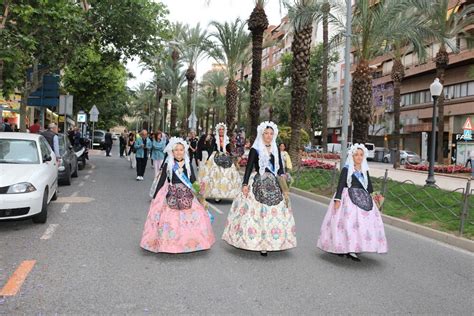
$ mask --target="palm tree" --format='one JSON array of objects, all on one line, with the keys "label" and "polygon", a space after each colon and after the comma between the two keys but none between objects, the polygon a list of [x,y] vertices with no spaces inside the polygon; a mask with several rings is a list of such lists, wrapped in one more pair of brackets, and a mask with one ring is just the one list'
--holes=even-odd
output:
[{"label": "palm tree", "polygon": [[354,127],[353,136],[354,142],[365,143],[368,141],[368,133],[370,122],[372,103],[372,75],[369,65],[369,61],[383,52],[383,44],[386,40],[388,34],[400,34],[409,27],[408,21],[399,18],[401,13],[409,9],[410,0],[382,0],[374,4],[374,0],[356,0],[354,7],[354,14],[352,22],[353,32],[352,43],[355,49],[354,58],[357,67],[352,75],[351,108],[351,117]]},{"label": "palm tree", "polygon": [[250,37],[245,30],[246,24],[239,19],[234,20],[236,21],[230,23],[226,22],[225,23],[211,22],[211,25],[216,29],[210,36],[216,41],[210,47],[209,53],[216,61],[225,66],[226,75],[228,80],[226,90],[226,121],[228,128],[228,133],[231,135],[235,128],[237,107],[238,89],[235,77],[238,68],[241,64],[244,57],[244,53],[250,42]]},{"label": "palm tree", "polygon": [[292,3],[285,1],[285,5],[288,9],[288,14],[294,33],[291,49],[293,56],[291,68],[291,79],[292,83],[291,102],[291,120],[290,124],[291,128],[291,145],[289,151],[292,160],[299,164],[300,134],[305,121],[305,116],[307,102],[310,59],[311,47],[313,28],[313,23],[320,19],[320,10],[321,3],[316,0],[293,0]]},{"label": "palm tree", "polygon": [[186,113],[185,111],[186,118],[185,123],[187,120],[191,114],[191,108],[193,89],[193,85],[196,75],[194,65],[206,54],[207,50],[206,44],[208,35],[206,30],[201,29],[200,22],[194,27],[186,26],[181,35],[179,48],[184,61],[188,66],[185,74],[187,81],[187,92]]},{"label": "palm tree", "polygon": [[261,79],[262,63],[263,41],[263,37],[264,31],[268,28],[269,24],[264,8],[267,1],[265,0],[255,0],[255,6],[248,21],[248,28],[252,35],[252,71],[250,95],[250,104],[249,108],[250,124],[250,139],[256,137],[257,127],[259,123],[259,119],[261,104]]},{"label": "palm tree", "polygon": [[419,61],[423,61],[426,57],[426,52],[425,45],[426,41],[433,40],[437,34],[428,26],[428,20],[421,15],[421,11],[416,9],[419,5],[418,0],[414,0],[411,10],[404,11],[399,13],[397,19],[407,21],[407,28],[405,28],[399,33],[393,33],[387,34],[386,38],[387,48],[390,50],[393,57],[393,64],[391,72],[391,78],[394,84],[393,93],[394,129],[393,133],[395,145],[395,156],[393,160],[394,168],[399,168],[400,166],[400,111],[401,95],[400,88],[405,75],[405,67],[402,60],[405,54],[410,52],[417,55]]},{"label": "palm tree", "polygon": [[[436,66],[436,75],[442,84],[444,84],[445,72],[449,64],[449,55],[447,51],[448,46],[454,53],[459,53],[459,48],[452,39],[464,36],[471,45],[473,40],[472,34],[470,37],[464,30],[467,26],[474,24],[474,4],[469,4],[464,6],[460,12],[453,9],[456,8],[462,3],[458,0],[450,12],[450,4],[454,1],[444,0],[425,0],[421,2],[420,10],[423,11],[430,22],[430,28],[437,32],[440,45],[439,49],[434,59]],[[444,93],[438,99],[438,116],[437,157],[438,163],[444,163],[443,142],[444,144]]]}]

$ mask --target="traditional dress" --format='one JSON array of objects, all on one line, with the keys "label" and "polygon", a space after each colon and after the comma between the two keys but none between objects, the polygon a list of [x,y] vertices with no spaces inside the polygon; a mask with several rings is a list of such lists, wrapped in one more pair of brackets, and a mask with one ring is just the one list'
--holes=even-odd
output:
[{"label": "traditional dress", "polygon": [[[367,154],[367,150],[364,145],[356,144],[351,147],[348,156],[348,163],[342,170],[339,180],[338,187],[333,200],[330,204],[322,224],[319,238],[317,243],[317,247],[327,252],[339,254],[355,254],[364,252],[387,253],[387,242],[381,215],[379,210],[371,195],[373,189],[368,170],[368,165],[366,160]],[[358,171],[354,168],[353,154],[360,149],[364,150],[364,160],[362,164],[362,170]],[[341,201],[339,209],[334,209],[334,201],[337,200]]]},{"label": "traditional dress", "polygon": [[[290,203],[286,202],[277,177],[284,174],[283,166],[276,142],[278,131],[277,126],[271,122],[264,122],[259,125],[257,138],[249,154],[249,158],[243,182],[244,185],[249,185],[249,192],[246,198],[241,192],[233,203],[228,216],[222,239],[231,245],[238,248],[262,252],[283,250],[293,248],[297,246],[295,223]],[[273,129],[274,135],[270,154],[264,145],[262,137],[264,130],[269,127]]]},{"label": "traditional dress", "polygon": [[[207,211],[194,195],[192,185],[195,180],[195,176],[190,164],[187,154],[187,144],[183,139],[173,137],[165,150],[167,154],[167,161],[163,164],[160,178],[151,204],[140,244],[143,249],[153,252],[183,253],[210,249],[215,240],[209,215]],[[185,146],[185,163],[181,168],[174,157],[172,150],[178,144]]]},{"label": "traditional dress", "polygon": [[[230,147],[229,140],[227,136],[227,129],[225,124],[221,123],[216,125],[216,138],[212,145],[213,151],[204,166],[201,167],[199,171],[199,181],[205,184],[205,192],[204,197],[212,199],[234,199],[239,194],[241,187],[241,177],[234,163],[230,154]],[[219,136],[219,130],[224,129],[224,136]]]}]

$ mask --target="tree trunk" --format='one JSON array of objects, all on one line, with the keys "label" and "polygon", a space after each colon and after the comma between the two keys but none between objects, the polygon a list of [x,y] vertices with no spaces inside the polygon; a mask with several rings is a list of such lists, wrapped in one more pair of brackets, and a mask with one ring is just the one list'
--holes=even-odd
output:
[{"label": "tree trunk", "polygon": [[157,84],[156,91],[156,107],[154,119],[154,124],[153,128],[156,130],[158,129],[160,125],[160,121],[159,120],[160,116],[158,115],[160,107],[160,104],[162,96],[162,92],[158,85]]},{"label": "tree trunk", "polygon": [[[439,97],[437,102],[438,112],[438,121],[437,128],[438,126],[437,141],[437,160],[438,164],[444,164],[444,90]],[[439,50],[435,58],[436,66],[436,70],[437,78],[439,78],[441,84],[445,85],[444,84],[445,71],[449,63],[449,56],[443,44]]]},{"label": "tree trunk", "polygon": [[368,134],[372,104],[372,79],[369,66],[367,61],[361,59],[353,75],[351,98],[351,119],[354,125],[353,134],[353,143],[358,143],[365,144],[368,140]]},{"label": "tree trunk", "polygon": [[168,100],[169,99],[165,98],[163,108],[162,128],[163,132],[167,133],[166,132],[167,128],[167,124],[168,106]]},{"label": "tree trunk", "polygon": [[175,99],[173,98],[171,101],[171,109],[170,128],[170,134],[174,136],[174,135],[176,131],[176,126],[178,114],[177,103]]},{"label": "tree trunk", "polygon": [[322,126],[321,143],[322,147],[325,153],[327,151],[328,125],[328,74],[329,52],[328,25],[328,18],[330,10],[330,5],[326,0],[322,7],[323,15],[323,54],[322,77],[322,86],[321,107],[322,105],[321,114]]},{"label": "tree trunk", "polygon": [[210,107],[207,107],[206,114],[205,132],[206,133],[208,132],[209,128],[209,121],[210,111]]},{"label": "tree trunk", "polygon": [[401,91],[400,93],[401,83],[405,74],[403,65],[400,58],[396,58],[393,63],[391,77],[394,83],[393,98],[394,124],[394,129],[393,133],[395,145],[395,154],[393,158],[393,167],[396,169],[400,167],[400,115]]},{"label": "tree trunk", "polygon": [[250,138],[253,139],[256,137],[257,127],[259,123],[259,119],[261,104],[261,77],[262,63],[263,41],[263,35],[269,24],[265,11],[263,6],[256,5],[249,18],[248,23],[249,27],[248,27],[252,34],[252,73],[250,93],[250,104],[249,108],[250,124]]},{"label": "tree trunk", "polygon": [[309,69],[310,57],[311,39],[313,27],[311,23],[300,30],[295,32],[291,48],[293,55],[292,66],[292,86],[293,84],[291,95],[291,120],[290,124],[291,128],[291,136],[289,152],[291,159],[297,167],[300,165],[300,159],[299,155],[300,145],[300,133],[304,123],[308,92]]},{"label": "tree trunk", "polygon": [[[242,96],[243,94],[241,90],[239,88],[239,95],[237,119],[238,124],[241,124],[242,122]],[[245,62],[243,62],[242,61],[241,66],[240,82],[241,86],[242,86],[244,82],[244,78]]]},{"label": "tree trunk", "polygon": [[228,134],[229,138],[231,136],[235,128],[235,123],[237,103],[238,92],[238,88],[236,83],[234,79],[229,79],[226,89],[226,122]]},{"label": "tree trunk", "polygon": [[193,65],[190,65],[185,74],[187,81],[188,85],[187,86],[187,101],[185,114],[185,119],[183,124],[185,128],[185,129],[189,129],[189,123],[188,119],[191,114],[192,98],[193,90],[193,83],[196,76],[196,74],[192,66]]}]

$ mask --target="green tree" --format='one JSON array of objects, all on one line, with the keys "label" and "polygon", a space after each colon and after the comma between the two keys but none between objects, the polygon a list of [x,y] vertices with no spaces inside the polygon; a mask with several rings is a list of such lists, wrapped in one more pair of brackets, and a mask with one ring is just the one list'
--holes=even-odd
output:
[{"label": "green tree", "polygon": [[229,135],[234,131],[237,111],[238,86],[235,79],[235,75],[245,56],[244,53],[250,42],[250,37],[245,30],[245,23],[238,19],[230,23],[226,22],[224,23],[212,22],[211,24],[216,30],[210,34],[214,40],[214,44],[210,49],[209,55],[221,64],[225,66],[226,75],[228,80],[226,88],[226,122]]}]

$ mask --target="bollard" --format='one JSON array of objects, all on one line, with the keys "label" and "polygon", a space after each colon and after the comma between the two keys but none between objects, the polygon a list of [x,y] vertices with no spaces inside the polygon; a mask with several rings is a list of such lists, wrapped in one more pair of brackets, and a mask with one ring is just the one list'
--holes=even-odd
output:
[{"label": "bollard", "polygon": [[471,182],[470,178],[467,182],[466,186],[462,208],[460,216],[460,227],[459,232],[461,237],[462,236],[464,231],[465,220],[467,219],[468,215],[469,197],[471,193]]}]

